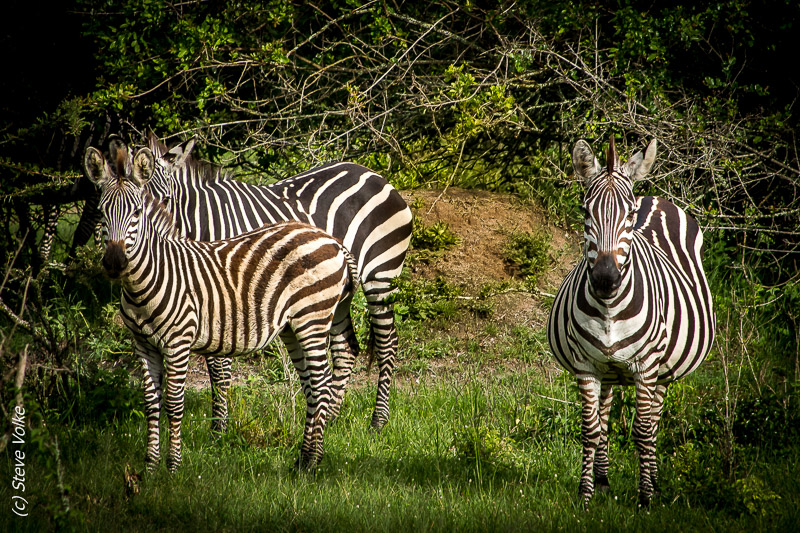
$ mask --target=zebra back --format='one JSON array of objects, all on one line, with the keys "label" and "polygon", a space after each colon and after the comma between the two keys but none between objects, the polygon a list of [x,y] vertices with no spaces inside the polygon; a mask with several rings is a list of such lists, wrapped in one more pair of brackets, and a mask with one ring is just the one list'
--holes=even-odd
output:
[{"label": "zebra back", "polygon": [[380,175],[363,166],[348,162],[330,163],[269,185],[251,185],[233,179],[224,169],[196,159],[191,153],[195,142],[191,139],[170,149],[150,133],[147,143],[157,160],[156,172],[148,188],[159,198],[169,197],[179,225],[188,237],[198,240],[211,240],[227,238],[279,221],[295,220],[319,227],[342,242],[356,260],[363,281],[383,280],[386,284],[400,273],[411,235],[411,212],[399,193]]}]

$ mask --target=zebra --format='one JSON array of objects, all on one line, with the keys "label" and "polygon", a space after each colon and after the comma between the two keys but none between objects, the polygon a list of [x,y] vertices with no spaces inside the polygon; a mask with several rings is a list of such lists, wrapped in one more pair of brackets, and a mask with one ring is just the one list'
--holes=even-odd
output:
[{"label": "zebra", "polygon": [[[363,166],[349,162],[331,163],[266,186],[251,185],[233,179],[224,170],[193,158],[192,151],[195,141],[191,138],[170,149],[152,132],[148,132],[148,146],[156,158],[155,174],[146,186],[156,198],[166,201],[184,235],[196,240],[213,240],[229,238],[265,225],[281,221],[297,220],[320,228],[341,241],[356,259],[370,319],[369,347],[370,363],[376,358],[379,372],[375,406],[370,426],[379,432],[389,420],[389,393],[398,343],[391,297],[396,291],[391,282],[401,273],[413,229],[411,210],[398,192],[383,177]],[[342,303],[331,331],[331,351],[333,363],[331,418],[337,416],[359,347],[352,323],[349,299]],[[231,359],[211,356],[207,358],[212,390],[212,418],[215,431],[225,432],[227,417],[227,391],[230,385]]]},{"label": "zebra", "polygon": [[702,265],[703,235],[696,221],[676,205],[660,197],[634,197],[633,182],[646,177],[656,158],[656,139],[621,165],[611,136],[606,166],[602,169],[587,142],[579,140],[571,153],[575,173],[584,183],[585,242],[582,259],[566,277],[554,299],[547,326],[548,341],[556,360],[576,377],[582,400],[582,438],[583,456],[579,492],[587,507],[596,486],[604,492],[608,490],[608,425],[613,385],[634,385],[636,413],[632,431],[640,464],[639,504],[646,507],[657,493],[656,436],[668,384],[694,371],[708,354],[714,338],[715,320],[710,290]]},{"label": "zebra", "polygon": [[351,298],[359,283],[355,260],[340,242],[318,228],[294,221],[275,224],[222,241],[194,241],[183,237],[170,212],[145,187],[155,168],[155,157],[148,148],[142,148],[130,159],[124,146],[114,146],[115,160],[107,161],[98,149],[88,148],[84,163],[85,173],[100,189],[103,233],[106,250],[101,262],[109,278],[122,282],[121,311],[124,323],[134,336],[135,352],[144,366],[145,409],[148,427],[146,464],[149,471],[159,465],[159,427],[162,397],[170,428],[167,467],[174,472],[181,463],[181,424],[184,408],[184,389],[190,351],[222,358],[261,350],[278,334],[285,343],[301,381],[307,404],[300,464],[312,470],[322,458],[323,438],[331,395],[331,373],[327,355],[328,336],[337,306]]}]

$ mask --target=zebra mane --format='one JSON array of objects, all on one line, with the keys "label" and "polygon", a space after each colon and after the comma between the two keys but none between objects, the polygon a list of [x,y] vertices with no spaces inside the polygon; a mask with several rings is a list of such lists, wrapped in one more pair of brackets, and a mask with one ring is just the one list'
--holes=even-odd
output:
[{"label": "zebra mane", "polygon": [[614,170],[619,164],[618,156],[616,151],[614,138],[613,133],[610,138],[606,161],[607,165],[607,173],[610,178]]},{"label": "zebra mane", "polygon": [[[186,156],[183,166],[177,166],[173,168],[172,173],[189,171],[190,175],[199,177],[200,181],[205,182],[211,182],[228,179],[230,178],[232,174],[219,165],[206,161],[195,158],[193,153],[189,152]],[[157,159],[162,159],[165,155],[169,153],[170,149],[166,144],[159,140],[157,136],[151,131],[149,131],[147,137],[149,147]]]},{"label": "zebra mane", "polygon": [[230,171],[219,165],[206,161],[194,158],[193,154],[189,154],[184,164],[184,169],[175,169],[175,171],[189,170],[191,175],[198,176],[201,182],[210,182],[230,179],[232,175]]},{"label": "zebra mane", "polygon": [[179,227],[175,223],[173,214],[168,209],[166,205],[158,199],[148,190],[142,188],[143,212],[143,217],[147,217],[158,235],[163,238],[172,240],[182,237]]}]

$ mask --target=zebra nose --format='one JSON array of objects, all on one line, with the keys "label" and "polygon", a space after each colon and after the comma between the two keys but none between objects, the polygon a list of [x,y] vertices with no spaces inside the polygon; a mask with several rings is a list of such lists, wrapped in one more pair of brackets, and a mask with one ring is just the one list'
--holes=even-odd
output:
[{"label": "zebra nose", "polygon": [[120,241],[109,241],[107,244],[105,253],[102,260],[102,265],[109,277],[113,279],[118,278],[128,265],[128,260],[125,254],[124,244]]},{"label": "zebra nose", "polygon": [[607,298],[613,296],[621,284],[622,277],[620,271],[612,254],[601,254],[591,269],[590,276],[590,283],[592,288],[597,295],[602,298]]}]

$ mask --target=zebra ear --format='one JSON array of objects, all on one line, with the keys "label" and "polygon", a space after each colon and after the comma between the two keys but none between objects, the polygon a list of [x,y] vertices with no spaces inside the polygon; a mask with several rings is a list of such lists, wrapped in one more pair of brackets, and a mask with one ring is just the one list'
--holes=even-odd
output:
[{"label": "zebra ear", "polygon": [[113,135],[109,138],[108,145],[109,161],[111,165],[114,165],[112,169],[118,177],[128,176],[130,173],[130,160],[127,146],[121,138],[117,135]]},{"label": "zebra ear", "polygon": [[601,173],[601,168],[588,143],[584,140],[579,140],[573,149],[572,158],[575,174],[588,185],[594,177]]},{"label": "zebra ear", "polygon": [[150,129],[148,127],[147,134],[147,142],[148,146],[153,153],[155,158],[161,158],[168,150],[167,146],[159,140],[158,136]]},{"label": "zebra ear", "polygon": [[133,158],[133,168],[132,177],[134,182],[140,186],[143,186],[153,175],[155,168],[155,159],[151,150],[145,147],[140,149]]},{"label": "zebra ear", "polygon": [[97,149],[93,147],[88,147],[84,156],[84,172],[88,179],[101,188],[108,180],[108,168],[101,152]]},{"label": "zebra ear", "polygon": [[171,172],[175,168],[182,168],[190,157],[196,141],[195,137],[181,143],[170,149],[159,158],[166,163]]},{"label": "zebra ear", "polygon": [[655,160],[657,149],[657,142],[654,138],[646,148],[644,154],[638,152],[631,157],[624,165],[624,169],[627,176],[633,181],[641,180],[646,177],[653,165]]}]

